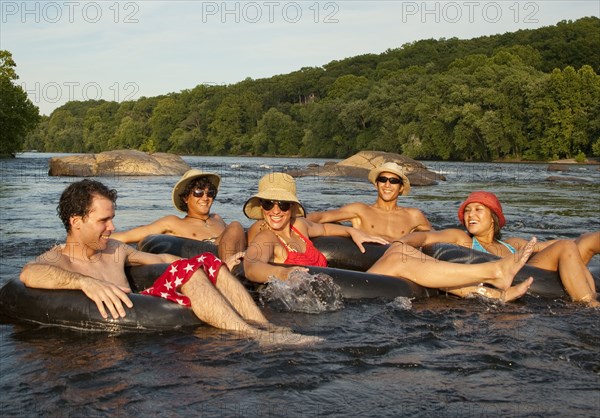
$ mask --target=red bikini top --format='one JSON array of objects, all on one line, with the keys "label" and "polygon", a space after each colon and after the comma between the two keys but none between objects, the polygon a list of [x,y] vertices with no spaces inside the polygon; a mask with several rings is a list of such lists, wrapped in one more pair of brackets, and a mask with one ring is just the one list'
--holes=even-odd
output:
[{"label": "red bikini top", "polygon": [[300,253],[295,249],[289,246],[280,236],[276,234],[281,243],[287,250],[288,254],[284,264],[304,265],[309,266],[327,267],[327,261],[325,257],[314,245],[311,240],[307,238],[302,234],[293,226],[291,226],[291,230],[299,236],[306,244],[306,249],[304,253]]}]

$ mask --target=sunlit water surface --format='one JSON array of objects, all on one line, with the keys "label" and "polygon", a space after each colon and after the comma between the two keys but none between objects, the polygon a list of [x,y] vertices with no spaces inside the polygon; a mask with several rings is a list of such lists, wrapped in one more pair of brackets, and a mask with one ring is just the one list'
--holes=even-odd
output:
[{"label": "sunlit water surface", "polygon": [[[578,307],[564,300],[542,299],[527,295],[519,302],[503,305],[444,297],[411,301],[344,301],[342,309],[314,314],[281,311],[268,302],[264,310],[274,323],[325,338],[325,342],[306,348],[261,349],[256,343],[206,327],[181,332],[108,335],[0,322],[0,416],[375,416],[379,417],[416,416],[600,416],[600,311]],[[448,180],[435,186],[416,188],[401,203],[422,209],[436,228],[457,227],[456,209],[471,190],[488,189],[498,193],[509,223],[504,234],[544,239],[573,238],[586,231],[600,229],[600,173],[597,166],[570,166],[568,173],[547,172],[547,165],[441,163],[431,162],[426,166],[447,176]],[[64,238],[65,234],[55,209],[61,190],[76,179],[47,177],[47,154],[24,154],[13,160],[0,160],[1,284],[16,276],[25,262]],[[220,173],[224,180],[213,209],[227,219],[251,225],[240,210],[245,200],[256,191],[258,180],[266,172],[300,168],[319,160],[224,157],[184,157],[192,167]],[[116,227],[127,229],[175,212],[170,202],[171,189],[179,177],[112,177],[102,180],[119,191]],[[298,180],[298,193],[307,210],[322,210],[355,201],[373,202],[377,193],[366,180],[309,178]],[[549,181],[550,176],[559,176],[563,181]],[[600,263],[596,256],[592,269]]]}]

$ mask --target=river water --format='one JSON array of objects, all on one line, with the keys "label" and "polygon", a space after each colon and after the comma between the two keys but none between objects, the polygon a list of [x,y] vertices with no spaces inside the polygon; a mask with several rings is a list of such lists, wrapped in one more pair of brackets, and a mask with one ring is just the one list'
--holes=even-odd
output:
[{"label": "river water", "polygon": [[[378,417],[419,416],[488,416],[600,417],[600,312],[563,301],[526,296],[516,303],[501,305],[475,299],[461,300],[447,297],[410,301],[345,301],[342,309],[318,314],[281,312],[268,305],[263,308],[272,321],[307,334],[325,337],[325,342],[306,348],[261,349],[257,344],[207,327],[177,332],[134,334],[86,333],[0,321],[0,416],[124,416],[204,416],[208,417],[269,416],[369,416]],[[416,187],[401,203],[422,209],[436,228],[457,227],[456,209],[470,191],[482,188],[496,192],[503,204],[508,223],[505,234],[543,239],[576,237],[583,232],[600,229],[600,173],[597,166],[570,166],[566,173],[547,172],[547,164],[480,164],[424,162],[430,169],[446,174],[448,181],[429,187]],[[47,177],[47,154],[28,153],[11,160],[0,160],[0,284],[17,275],[23,264],[52,245],[64,240],[65,232],[54,210],[61,192],[74,178]],[[300,168],[318,160],[227,157],[183,157],[191,166],[223,175],[222,187],[213,208],[228,221],[239,220],[247,227],[251,222],[240,212],[244,201],[256,191],[258,180],[266,172]],[[102,180],[119,191],[116,227],[123,230],[175,212],[170,202],[171,189],[179,177],[112,177]],[[354,201],[374,202],[376,190],[365,180],[306,178],[298,181],[298,194],[308,211],[326,209]],[[597,268],[600,261],[597,255],[591,263]]]}]

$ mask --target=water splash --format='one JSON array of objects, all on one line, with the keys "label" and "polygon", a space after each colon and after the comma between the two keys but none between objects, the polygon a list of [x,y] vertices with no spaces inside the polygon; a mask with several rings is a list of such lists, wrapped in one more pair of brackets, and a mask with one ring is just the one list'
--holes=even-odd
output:
[{"label": "water splash", "polygon": [[282,281],[273,277],[269,281],[265,287],[259,291],[260,300],[263,304],[267,303],[275,309],[282,311],[310,313],[318,313],[339,310],[343,308],[343,299],[340,287],[334,283],[331,277],[322,273],[312,275],[306,272],[299,271],[295,271],[291,273],[286,281]]},{"label": "water splash", "polygon": [[388,303],[389,307],[395,310],[404,311],[410,311],[412,308],[412,302],[410,298],[404,297],[398,296],[400,297],[397,297],[392,301]]}]

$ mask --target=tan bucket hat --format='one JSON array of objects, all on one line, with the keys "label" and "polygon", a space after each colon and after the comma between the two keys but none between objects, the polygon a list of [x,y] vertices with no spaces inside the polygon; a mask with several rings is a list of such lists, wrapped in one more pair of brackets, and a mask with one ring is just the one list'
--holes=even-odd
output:
[{"label": "tan bucket hat", "polygon": [[244,214],[251,219],[263,219],[263,213],[260,204],[260,199],[285,201],[297,203],[297,205],[293,205],[292,216],[297,217],[305,217],[305,211],[296,195],[296,184],[294,178],[288,174],[275,172],[267,174],[261,178],[258,184],[258,193],[246,201],[243,208]]},{"label": "tan bucket hat", "polygon": [[178,210],[182,212],[186,212],[185,208],[182,205],[179,195],[185,190],[189,183],[198,178],[205,177],[209,182],[213,184],[218,191],[221,179],[220,176],[214,173],[206,172],[196,169],[191,169],[186,172],[173,188],[172,195],[172,201],[174,205]]},{"label": "tan bucket hat", "polygon": [[411,188],[409,180],[404,173],[404,169],[396,163],[392,162],[387,162],[373,169],[369,173],[368,178],[371,183],[376,186],[376,179],[382,172],[387,172],[395,174],[399,176],[403,183],[403,188],[401,194],[403,196],[407,196],[410,192]]}]

